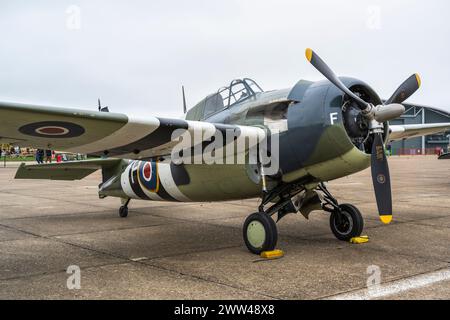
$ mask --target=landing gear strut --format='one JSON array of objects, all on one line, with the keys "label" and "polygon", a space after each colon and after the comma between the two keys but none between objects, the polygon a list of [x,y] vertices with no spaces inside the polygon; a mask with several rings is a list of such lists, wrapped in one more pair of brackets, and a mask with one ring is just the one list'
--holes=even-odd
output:
[{"label": "landing gear strut", "polygon": [[330,218],[330,226],[331,230],[337,239],[343,241],[348,241],[355,237],[359,237],[363,231],[364,223],[363,218],[359,210],[354,206],[350,204],[345,204],[339,205],[336,199],[331,194],[326,187],[324,183],[320,183],[318,187],[319,190],[323,192],[324,196],[322,206],[323,210],[331,213]]},{"label": "landing gear strut", "polygon": [[127,199],[123,205],[119,208],[119,216],[122,218],[126,218],[128,215],[128,205],[130,201],[130,199]]}]

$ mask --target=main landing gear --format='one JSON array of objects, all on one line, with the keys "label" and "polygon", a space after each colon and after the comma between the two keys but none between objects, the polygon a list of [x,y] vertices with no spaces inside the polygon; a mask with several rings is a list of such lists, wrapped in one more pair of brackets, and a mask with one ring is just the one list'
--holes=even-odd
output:
[{"label": "main landing gear", "polygon": [[[291,199],[293,194],[298,194],[304,188],[300,185],[294,184],[287,184],[276,187],[270,191],[264,191],[263,194],[262,201],[259,207],[259,212],[252,214],[245,220],[243,228],[243,235],[244,241],[249,251],[255,254],[260,254],[265,251],[271,251],[275,249],[278,238],[278,233],[276,223],[272,217],[275,213],[278,213],[278,217],[277,222],[288,213],[295,213],[299,210],[294,205]],[[277,202],[265,210],[264,207],[268,204],[275,201]]]},{"label": "main landing gear", "polygon": [[274,250],[276,245],[278,236],[277,227],[275,222],[270,216],[263,212],[258,212],[249,216],[245,221],[243,231],[244,240],[247,247],[249,251],[255,254],[260,254],[261,252]]},{"label": "main landing gear", "polygon": [[[288,184],[277,187],[268,192],[264,193],[261,205],[259,207],[259,212],[251,214],[245,221],[243,228],[243,233],[244,241],[249,251],[255,254],[260,254],[265,251],[270,251],[275,249],[278,237],[277,225],[272,217],[276,212],[278,215],[277,222],[289,213],[296,213],[300,211],[307,218],[311,210],[320,209],[330,213],[330,229],[337,239],[344,241],[350,241],[352,238],[360,236],[363,230],[364,224],[362,216],[359,210],[354,206],[350,204],[339,204],[326,187],[324,183],[320,183],[315,190],[306,191],[302,184]],[[269,202],[274,203],[271,207],[265,210],[264,208]]]},{"label": "main landing gear", "polygon": [[323,202],[321,205],[323,210],[330,213],[330,226],[331,230],[337,239],[343,241],[350,241],[352,238],[360,236],[363,230],[364,224],[363,218],[360,211],[354,206],[350,204],[345,204],[339,205],[336,199],[331,194],[326,187],[324,183],[320,183],[318,189],[324,193]]}]

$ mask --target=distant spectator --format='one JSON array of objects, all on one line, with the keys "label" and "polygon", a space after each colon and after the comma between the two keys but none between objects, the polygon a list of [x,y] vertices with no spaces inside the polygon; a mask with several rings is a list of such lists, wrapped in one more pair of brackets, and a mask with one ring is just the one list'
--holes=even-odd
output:
[{"label": "distant spectator", "polygon": [[45,162],[48,163],[52,163],[52,150],[45,150]]},{"label": "distant spectator", "polygon": [[37,149],[36,152],[36,160],[38,164],[40,164],[44,163],[44,150],[40,149]]},{"label": "distant spectator", "polygon": [[386,154],[387,156],[391,156],[392,154],[392,145],[388,144],[390,145],[387,145],[386,150]]}]

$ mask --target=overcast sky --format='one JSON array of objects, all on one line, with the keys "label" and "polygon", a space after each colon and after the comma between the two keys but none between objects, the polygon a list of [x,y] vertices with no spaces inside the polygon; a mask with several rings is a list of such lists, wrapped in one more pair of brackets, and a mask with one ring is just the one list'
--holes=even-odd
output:
[{"label": "overcast sky", "polygon": [[189,106],[238,77],[252,77],[266,90],[286,88],[294,85],[299,79],[318,80],[322,78],[305,60],[304,49],[311,46],[340,75],[354,76],[367,82],[384,98],[388,98],[401,82],[413,73],[419,72],[424,86],[408,101],[439,107],[450,111],[450,2],[445,0],[401,0],[379,1],[344,0],[316,1],[257,0],[123,1],[50,1],[0,0],[0,100],[57,106],[95,109],[98,96],[113,111],[135,115],[182,116],[181,84],[185,84]]}]

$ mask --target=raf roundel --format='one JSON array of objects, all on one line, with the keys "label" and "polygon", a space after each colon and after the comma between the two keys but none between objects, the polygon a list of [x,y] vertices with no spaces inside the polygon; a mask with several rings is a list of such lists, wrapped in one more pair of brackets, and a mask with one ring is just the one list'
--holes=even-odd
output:
[{"label": "raf roundel", "polygon": [[69,122],[55,121],[44,121],[42,122],[30,123],[19,128],[19,130],[22,134],[39,137],[58,138],[72,138],[80,136],[85,133],[85,129],[81,126],[77,124]]},{"label": "raf roundel", "polygon": [[152,167],[150,162],[145,162],[145,163],[142,169],[142,174],[145,181],[149,182],[151,180],[152,176]]},{"label": "raf roundel", "polygon": [[47,127],[42,127],[35,129],[35,132],[42,135],[47,135],[56,136],[65,135],[70,132],[69,131],[67,128],[55,126],[45,126]]}]

